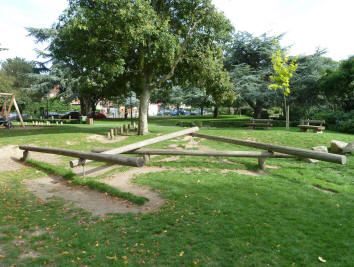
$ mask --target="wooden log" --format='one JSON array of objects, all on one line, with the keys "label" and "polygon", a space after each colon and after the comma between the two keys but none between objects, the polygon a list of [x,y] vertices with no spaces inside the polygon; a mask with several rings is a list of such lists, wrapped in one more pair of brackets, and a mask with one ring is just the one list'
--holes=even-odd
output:
[{"label": "wooden log", "polygon": [[121,126],[120,128],[119,126],[120,134],[121,135],[125,134],[124,133],[123,130],[123,126]]},{"label": "wooden log", "polygon": [[114,135],[114,130],[112,127],[110,130],[111,139],[113,140],[115,136]]},{"label": "wooden log", "polygon": [[150,155],[146,154],[144,154],[143,157],[145,164],[145,165],[149,164],[150,159]]},{"label": "wooden log", "polygon": [[[53,148],[47,148],[28,146],[19,146],[19,149],[27,151],[34,151],[44,153],[54,154],[75,157],[80,159],[92,160],[111,163],[130,166],[138,167],[142,167],[144,164],[144,159],[139,157],[131,157],[119,156],[108,154],[103,154],[88,152],[79,151]],[[81,160],[81,165],[83,161]]]},{"label": "wooden log", "polygon": [[261,170],[265,170],[265,162],[266,158],[264,157],[259,157],[258,160],[258,165]]},{"label": "wooden log", "polygon": [[109,131],[107,134],[107,138],[110,139],[111,139],[111,133]]},{"label": "wooden log", "polygon": [[320,160],[340,164],[346,164],[346,158],[345,156],[329,153],[320,152],[316,151],[297,148],[267,144],[258,142],[248,141],[238,139],[230,138],[215,136],[204,134],[196,133],[192,133],[192,136],[209,139],[211,140],[218,141],[251,147],[268,150],[269,151],[282,153],[292,155],[301,158],[308,158]]},{"label": "wooden log", "polygon": [[[274,153],[262,151],[209,151],[187,150],[163,149],[137,149],[130,151],[124,152],[121,154],[130,154],[153,155],[175,155],[198,156],[211,156],[234,157],[262,157],[267,158],[265,157],[274,158],[295,158],[294,156],[278,153]],[[106,148],[91,148],[91,152],[100,153],[111,150]]]},{"label": "wooden log", "polygon": [[[197,127],[193,127],[176,132],[160,136],[135,143],[121,147],[110,150],[101,153],[108,154],[120,154],[125,152],[130,151],[146,146],[153,144],[171,139],[188,134],[198,131],[200,129]],[[77,160],[75,161],[71,161],[70,165],[76,167],[74,166],[78,166],[78,162]]]},{"label": "wooden log", "polygon": [[118,136],[118,128],[114,128],[114,132],[115,136]]}]

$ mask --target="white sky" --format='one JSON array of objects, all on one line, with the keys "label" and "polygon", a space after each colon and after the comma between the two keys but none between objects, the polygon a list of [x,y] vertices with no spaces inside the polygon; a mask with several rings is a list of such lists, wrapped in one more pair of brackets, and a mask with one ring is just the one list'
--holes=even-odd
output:
[{"label": "white sky", "polygon": [[[287,33],[281,43],[286,46],[291,45],[290,55],[311,54],[319,47],[327,49],[328,56],[336,60],[345,59],[354,54],[354,0],[213,0],[214,4],[231,20],[236,30],[247,31],[257,36],[265,32],[273,34]],[[33,48],[42,48],[37,44],[35,44],[32,38],[28,37],[25,27],[50,27],[56,20],[67,5],[67,0],[0,0],[0,47],[9,48],[9,50],[0,52],[0,61],[17,56],[32,60],[37,59]]]}]

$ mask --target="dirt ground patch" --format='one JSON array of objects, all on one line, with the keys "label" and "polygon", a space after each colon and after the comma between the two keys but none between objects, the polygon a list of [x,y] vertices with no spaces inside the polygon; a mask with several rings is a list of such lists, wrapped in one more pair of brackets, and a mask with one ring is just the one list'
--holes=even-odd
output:
[{"label": "dirt ground patch", "polygon": [[119,172],[102,181],[125,192],[130,192],[136,195],[146,197],[150,200],[145,204],[140,206],[125,200],[114,197],[111,197],[106,194],[89,189],[85,187],[72,186],[66,181],[60,177],[56,176],[48,176],[40,179],[26,180],[23,182],[25,186],[37,196],[45,201],[49,201],[53,197],[59,197],[71,202],[77,207],[82,208],[90,212],[96,216],[103,217],[110,213],[146,213],[156,211],[165,201],[160,197],[158,193],[147,187],[139,186],[130,182],[131,179],[140,174],[165,171],[167,169],[154,167],[146,167],[142,168],[134,168],[125,172]]},{"label": "dirt ground patch", "polygon": [[87,141],[90,142],[110,143],[114,143],[125,140],[125,139],[129,137],[130,136],[116,136],[114,140],[111,140],[106,137],[107,136],[99,135],[98,135],[94,134],[96,135],[91,135],[87,137]]},{"label": "dirt ground patch", "polygon": [[[11,171],[19,170],[20,169],[24,167],[23,163],[18,160],[23,156],[23,151],[18,148],[18,146],[14,145],[9,145],[4,147],[0,147],[0,172]],[[58,164],[62,163],[62,161],[57,155],[49,154],[34,152],[30,152],[30,154],[29,158],[31,158],[38,161],[41,161],[52,164]]]}]

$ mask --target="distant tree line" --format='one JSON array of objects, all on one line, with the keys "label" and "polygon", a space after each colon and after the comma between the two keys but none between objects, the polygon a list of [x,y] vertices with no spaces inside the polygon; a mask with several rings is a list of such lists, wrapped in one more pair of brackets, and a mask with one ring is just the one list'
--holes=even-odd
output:
[{"label": "distant tree line", "polygon": [[[1,63],[0,76],[0,90],[16,93],[20,103],[24,106],[28,103],[42,100],[55,85],[59,90],[58,96],[68,102],[74,99],[80,99],[81,111],[84,115],[94,110],[100,100],[112,100],[126,105],[128,97],[134,92],[139,104],[139,134],[146,134],[148,130],[147,108],[150,101],[174,105],[179,109],[182,103],[203,110],[210,107],[214,107],[214,117],[218,115],[221,106],[234,110],[249,109],[248,113],[256,118],[266,117],[276,110],[282,110],[286,101],[290,108],[291,120],[313,117],[319,114],[338,112],[347,113],[353,112],[354,83],[353,79],[354,57],[338,62],[326,57],[324,49],[316,51],[311,55],[296,57],[296,69],[290,76],[289,91],[284,99],[284,91],[269,90],[274,72],[272,57],[276,52],[285,53],[287,47],[281,47],[279,42],[284,35],[270,36],[266,34],[256,37],[247,32],[235,32],[228,19],[213,6],[210,0],[179,1],[141,0],[134,1],[124,0],[70,0],[68,8],[51,28],[27,28],[30,35],[36,38],[37,42],[49,42],[48,49],[38,52],[45,62],[29,62],[20,58],[8,59]],[[289,56],[290,63],[295,57]]]}]

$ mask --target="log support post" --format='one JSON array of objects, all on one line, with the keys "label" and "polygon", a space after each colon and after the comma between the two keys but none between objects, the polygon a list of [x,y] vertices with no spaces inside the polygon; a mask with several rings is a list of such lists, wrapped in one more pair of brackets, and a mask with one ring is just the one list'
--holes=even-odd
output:
[{"label": "log support post", "polygon": [[26,161],[28,159],[29,155],[29,151],[28,150],[24,150],[23,153],[23,157],[19,160],[24,161]]},{"label": "log support post", "polygon": [[150,159],[150,155],[146,154],[144,154],[143,157],[145,164],[145,165],[149,164]]},{"label": "log support post", "polygon": [[259,157],[258,160],[258,165],[261,170],[265,170],[265,165],[266,157]]}]

